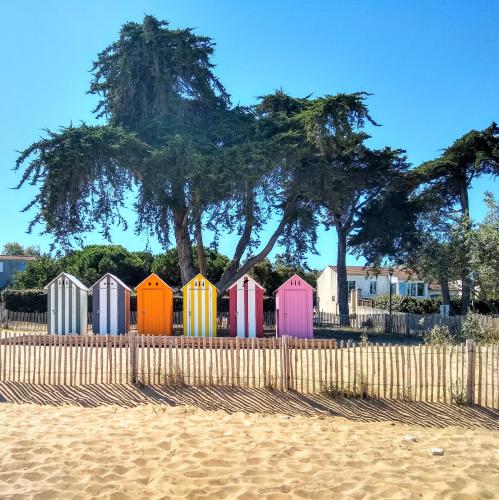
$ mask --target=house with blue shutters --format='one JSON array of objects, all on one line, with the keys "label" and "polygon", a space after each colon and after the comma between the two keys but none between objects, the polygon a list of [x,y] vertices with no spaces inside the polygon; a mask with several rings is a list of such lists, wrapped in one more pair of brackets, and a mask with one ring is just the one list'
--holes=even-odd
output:
[{"label": "house with blue shutters", "polygon": [[27,262],[35,260],[39,257],[33,256],[3,255],[0,255],[0,289],[7,288],[11,284],[12,280],[14,274],[19,271],[22,271],[26,268]]},{"label": "house with blue shutters", "polygon": [[[391,290],[392,296],[405,296],[418,299],[437,298],[441,296],[440,284],[433,282],[429,282],[418,277],[416,273],[405,267],[393,268],[379,268],[375,274],[370,269],[360,266],[347,266],[347,284],[349,296],[349,303],[350,311],[356,310],[358,305],[368,308],[372,306],[372,300],[381,295],[389,295]],[[338,314],[339,310],[337,283],[337,266],[327,266],[317,279],[317,302],[319,311]],[[454,283],[449,283],[449,288],[451,295],[459,295],[460,287]]]}]

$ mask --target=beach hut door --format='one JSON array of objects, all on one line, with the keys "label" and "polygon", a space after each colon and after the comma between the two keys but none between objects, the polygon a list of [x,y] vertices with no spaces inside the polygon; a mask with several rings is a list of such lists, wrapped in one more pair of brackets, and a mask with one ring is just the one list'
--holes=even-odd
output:
[{"label": "beach hut door", "polygon": [[97,312],[99,316],[99,324],[100,332],[115,335],[117,334],[118,326],[118,319],[117,315],[118,307],[118,286],[115,280],[111,278],[106,278],[99,283],[99,309]]},{"label": "beach hut door", "polygon": [[146,335],[157,334],[161,334],[164,329],[164,320],[165,312],[163,309],[162,305],[164,301],[163,295],[163,291],[160,287],[156,289],[143,289],[143,310],[141,311],[143,319],[144,332]]},{"label": "beach hut door", "polygon": [[285,334],[301,334],[307,331],[307,313],[304,309],[306,302],[306,290],[293,289],[295,290],[285,290],[286,295],[284,303],[285,304],[284,317]]},{"label": "beach hut door", "polygon": [[237,291],[237,326],[238,336],[251,338],[256,337],[256,292],[255,285],[246,278],[243,282],[242,286],[238,286]]}]

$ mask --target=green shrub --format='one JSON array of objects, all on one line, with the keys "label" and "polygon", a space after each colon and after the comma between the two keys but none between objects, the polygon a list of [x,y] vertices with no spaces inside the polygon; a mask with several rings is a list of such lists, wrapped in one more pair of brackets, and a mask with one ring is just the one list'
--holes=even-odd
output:
[{"label": "green shrub", "polygon": [[451,333],[448,326],[435,325],[429,331],[425,332],[424,336],[424,340],[426,344],[441,344],[439,345],[448,344],[454,344],[459,343],[459,338]]},{"label": "green shrub", "polygon": [[[420,314],[434,314],[439,313],[439,308],[441,301],[436,299],[430,299],[426,298],[422,299],[418,299],[413,297],[394,295],[392,297],[392,311],[397,312]],[[389,310],[389,295],[384,295],[375,298],[373,301],[373,306],[380,309]]]},{"label": "green shrub", "polygon": [[463,340],[470,339],[476,342],[491,343],[495,343],[499,342],[499,330],[490,322],[483,317],[470,311],[466,317],[461,327],[461,337]]},{"label": "green shrub", "polygon": [[5,308],[9,310],[21,312],[47,312],[47,296],[46,291],[40,289],[28,290],[19,290],[7,289],[2,291],[2,300],[5,304]]}]

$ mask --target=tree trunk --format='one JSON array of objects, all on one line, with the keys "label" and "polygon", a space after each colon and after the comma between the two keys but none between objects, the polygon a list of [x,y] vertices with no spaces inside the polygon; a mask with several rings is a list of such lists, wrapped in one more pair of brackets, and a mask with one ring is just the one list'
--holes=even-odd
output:
[{"label": "tree trunk", "polygon": [[195,234],[197,250],[199,271],[202,275],[206,277],[207,275],[206,255],[205,250],[203,239],[202,230],[201,217],[198,212],[195,217],[195,224],[194,222],[195,230]]},{"label": "tree trunk", "polygon": [[187,209],[184,207],[181,209],[173,211],[174,225],[174,231],[178,255],[182,284],[185,284],[196,275],[196,271],[192,251],[192,246],[189,234]]},{"label": "tree trunk", "polygon": [[255,255],[251,257],[242,265],[240,263],[242,257],[249,244],[254,221],[254,192],[251,190],[247,200],[246,213],[246,222],[244,230],[239,239],[234,256],[221,278],[216,285],[221,296],[227,289],[227,288],[235,282],[246,273],[255,265],[266,257],[272,249],[289,221],[290,210],[295,206],[296,196],[288,199],[285,205],[280,223],[268,240],[263,249]]},{"label": "tree trunk", "polygon": [[[472,285],[470,277],[471,270],[468,264],[468,256],[466,251],[465,261],[465,265],[461,273],[462,290],[461,297],[461,314],[466,315],[470,307],[471,295],[471,289]],[[466,230],[470,229],[469,216],[469,200],[467,183],[465,178],[461,181],[460,194],[460,200],[462,215],[462,223],[467,219]]]},{"label": "tree trunk", "polygon": [[246,273],[255,265],[266,257],[271,251],[282,232],[287,222],[288,217],[286,213],[281,220],[280,224],[271,236],[262,250],[258,253],[247,260],[243,265],[239,266],[239,260],[237,263],[233,260],[228,267],[219,281],[216,285],[221,296],[226,291],[229,286],[235,282]]},{"label": "tree trunk", "polygon": [[469,274],[470,274],[469,269],[464,269],[461,278],[462,282],[461,295],[461,315],[466,315],[470,307],[471,299],[471,288],[472,286]]},{"label": "tree trunk", "polygon": [[449,314],[451,314],[452,310],[452,305],[449,287],[449,285],[447,277],[441,277],[439,281],[440,283],[442,297],[442,301],[443,305],[449,305]]},{"label": "tree trunk", "polygon": [[346,233],[342,228],[337,227],[338,244],[337,249],[337,299],[339,306],[340,326],[349,326],[349,315],[348,290],[346,264],[346,254],[347,248]]}]

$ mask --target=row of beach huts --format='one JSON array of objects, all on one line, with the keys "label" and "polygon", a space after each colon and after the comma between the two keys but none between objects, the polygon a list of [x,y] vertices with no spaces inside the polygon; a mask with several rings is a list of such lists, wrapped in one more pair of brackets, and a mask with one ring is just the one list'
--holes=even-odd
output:
[{"label": "row of beach huts", "polygon": [[[62,273],[46,286],[48,305],[48,333],[61,335],[86,333],[89,289],[75,277],[66,273]],[[124,335],[130,332],[130,298],[131,288],[114,275],[107,273],[92,286],[92,331],[99,335]],[[275,291],[276,325],[276,336],[286,335],[299,338],[313,338],[313,287],[297,275],[293,275]],[[173,334],[173,304],[174,290],[154,273],[135,287],[137,295],[137,333],[143,335],[158,335],[169,336]],[[249,275],[244,275],[229,288],[229,323],[231,336],[250,338],[263,337],[263,310],[264,288]],[[199,274],[182,287],[183,301],[183,333],[187,336],[207,337],[216,336],[217,326],[217,288],[206,278]]]}]

